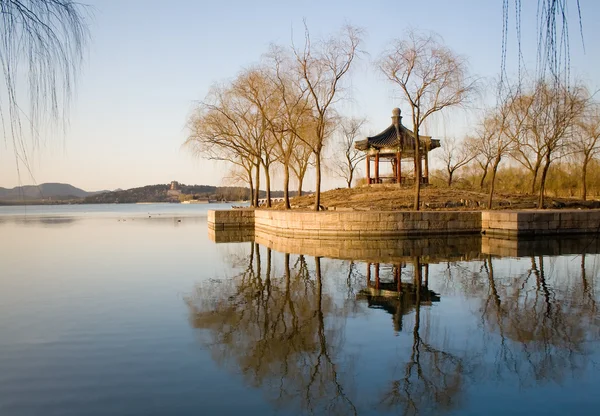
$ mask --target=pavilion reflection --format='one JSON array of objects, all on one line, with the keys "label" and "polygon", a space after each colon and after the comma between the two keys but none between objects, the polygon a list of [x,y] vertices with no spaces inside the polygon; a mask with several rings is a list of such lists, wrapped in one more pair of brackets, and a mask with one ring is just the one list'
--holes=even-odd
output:
[{"label": "pavilion reflection", "polygon": [[[237,270],[234,276],[202,282],[187,299],[191,325],[199,330],[200,339],[218,364],[242,376],[248,385],[260,388],[274,406],[293,409],[296,413],[359,414],[377,409],[377,413],[424,414],[457,411],[468,403],[469,387],[482,382],[509,380],[530,388],[580,375],[589,367],[595,344],[600,338],[600,316],[598,312],[596,286],[600,269],[600,257],[588,254],[570,256],[578,261],[558,265],[556,256],[531,256],[513,260],[484,253],[466,256],[459,252],[408,256],[383,257],[380,261],[332,260],[298,254],[279,253],[251,241],[237,248],[243,251],[231,255],[231,265]],[[346,323],[378,310],[390,314],[394,331],[408,346],[383,358],[396,364],[393,370],[379,372],[376,379],[360,380],[357,365],[371,355],[348,347],[347,339],[358,335],[349,333]],[[432,312],[435,303],[443,310],[445,299],[457,295],[471,300],[475,307],[469,309],[475,323],[467,340],[439,326],[439,317]],[[365,383],[377,386],[375,395],[360,394]],[[379,338],[371,340],[376,348]]]},{"label": "pavilion reflection", "polygon": [[[429,263],[421,263],[420,257],[415,257],[412,262],[412,272],[408,271],[410,280],[406,282],[406,263],[389,264],[373,263],[367,263],[366,276],[366,286],[357,294],[357,299],[366,301],[368,308],[383,310],[392,315],[394,331],[399,332],[403,330],[402,317],[414,311],[418,305],[430,306],[434,302],[440,302],[440,295],[428,289],[429,271]],[[374,275],[374,281],[370,278]]]}]

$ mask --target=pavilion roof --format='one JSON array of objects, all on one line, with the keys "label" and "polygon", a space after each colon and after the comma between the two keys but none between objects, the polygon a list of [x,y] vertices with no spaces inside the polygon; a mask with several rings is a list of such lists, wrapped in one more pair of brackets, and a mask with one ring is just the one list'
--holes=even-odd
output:
[{"label": "pavilion roof", "polygon": [[[415,136],[414,132],[403,126],[398,116],[397,128],[394,122],[387,128],[377,135],[371,136],[364,140],[355,141],[355,149],[365,151],[371,148],[378,149],[398,149],[403,152],[407,152],[414,151],[415,145]],[[424,148],[423,144],[429,140],[429,150],[440,147],[440,141],[429,136],[424,136],[420,135],[421,148]]]}]

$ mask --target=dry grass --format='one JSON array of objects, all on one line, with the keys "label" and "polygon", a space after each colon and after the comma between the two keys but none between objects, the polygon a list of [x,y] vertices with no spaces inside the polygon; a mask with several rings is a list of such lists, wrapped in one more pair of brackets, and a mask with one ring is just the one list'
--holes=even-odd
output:
[{"label": "dry grass", "polygon": [[[383,210],[392,210],[411,209],[413,205],[413,186],[383,185],[377,185],[363,186],[349,189],[343,188],[328,191],[321,193],[321,205],[327,209]],[[423,210],[469,210],[486,209],[488,193],[449,188],[439,188],[433,185],[422,187],[421,199]],[[528,209],[537,208],[537,195],[518,195],[496,194],[494,198],[494,209]],[[599,208],[600,204],[598,201],[583,201],[578,199],[556,198],[547,197],[546,200],[547,208]],[[291,199],[292,208],[302,209],[311,208],[314,203],[314,196],[308,195]],[[283,203],[276,203],[274,209],[283,209]]]}]

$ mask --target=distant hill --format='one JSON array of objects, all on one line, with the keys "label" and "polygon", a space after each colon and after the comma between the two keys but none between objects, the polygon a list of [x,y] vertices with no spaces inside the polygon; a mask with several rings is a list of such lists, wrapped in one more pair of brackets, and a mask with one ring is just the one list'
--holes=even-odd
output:
[{"label": "distant hill", "polygon": [[[178,184],[177,192],[170,191],[170,185],[166,184],[158,184],[124,190],[120,190],[89,196],[84,199],[82,203],[129,203],[152,202],[178,202],[181,196],[188,196],[194,199],[222,201],[228,201],[249,200],[251,194],[250,189],[246,187],[220,187],[205,185],[192,185]],[[272,198],[283,197],[283,191],[271,191]],[[261,190],[260,197],[263,198],[267,195],[265,192]]]},{"label": "distant hill", "polygon": [[89,192],[73,186],[69,184],[57,183],[45,183],[37,186],[30,185],[17,187],[10,189],[0,187],[0,201],[6,202],[56,200],[75,200],[84,198],[91,195],[97,194],[97,192]]},{"label": "distant hill", "polygon": [[[89,192],[68,184],[54,183],[45,183],[38,186],[25,186],[9,189],[0,187],[0,204],[24,204],[97,203],[128,203],[151,202],[178,202],[185,199],[191,199],[225,201],[250,200],[251,190],[246,187],[220,187],[205,185],[192,185],[178,184],[177,191],[170,191],[170,184],[158,184],[124,190]],[[271,191],[271,197],[276,198],[284,196],[282,191]],[[260,191],[260,199],[266,196],[265,191]],[[289,193],[292,197],[295,192]]]},{"label": "distant hill", "polygon": [[240,200],[249,199],[250,192],[249,188],[235,187],[218,187],[206,185],[191,185],[179,184],[177,191],[170,191],[170,185],[166,184],[158,184],[124,190],[119,190],[86,197],[83,202],[86,203],[127,203],[150,202],[179,202],[179,195],[189,195],[196,199],[213,200]]}]

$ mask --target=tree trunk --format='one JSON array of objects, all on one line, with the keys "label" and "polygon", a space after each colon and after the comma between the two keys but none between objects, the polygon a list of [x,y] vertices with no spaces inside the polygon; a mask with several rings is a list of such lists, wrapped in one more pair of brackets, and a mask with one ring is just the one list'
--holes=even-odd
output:
[{"label": "tree trunk", "polygon": [[254,207],[258,208],[259,204],[260,194],[260,165],[257,163],[255,166],[256,171],[255,172],[255,184]]},{"label": "tree trunk", "polygon": [[348,166],[348,175],[346,176],[346,180],[348,188],[349,188],[350,190],[352,181],[354,169],[351,158],[350,157],[348,153],[346,153],[346,162]]},{"label": "tree trunk", "polygon": [[414,203],[413,207],[416,212],[420,209],[420,200],[421,178],[421,169],[420,150],[419,129],[415,119],[414,122],[415,130],[414,128],[415,140],[415,150],[414,154],[415,158],[415,180],[414,199]]},{"label": "tree trunk", "polygon": [[252,177],[252,170],[248,171],[248,182],[250,190],[250,196],[251,206],[255,205],[254,204],[254,185]]},{"label": "tree trunk", "polygon": [[585,201],[587,197],[587,183],[586,185],[587,177],[587,169],[589,160],[587,155],[584,155],[584,160],[582,168],[582,199]]},{"label": "tree trunk", "polygon": [[486,178],[488,171],[489,163],[484,166],[486,167],[482,167],[483,173],[482,177],[481,178],[479,186],[480,186],[480,190],[484,188],[485,177]]},{"label": "tree trunk", "polygon": [[284,185],[283,183],[284,189],[284,208],[286,209],[290,209],[289,192],[289,184],[290,178],[289,167],[289,163],[285,163],[287,164],[284,164]]},{"label": "tree trunk", "polygon": [[270,179],[269,164],[264,164],[265,177],[266,185],[265,183],[266,189],[266,205],[269,209],[271,206],[271,196],[270,183]]},{"label": "tree trunk", "polygon": [[493,198],[493,194],[494,192],[496,175],[498,166],[501,160],[501,158],[496,158],[493,165],[492,170],[492,174],[490,182],[490,189],[488,201],[488,209],[492,209]]},{"label": "tree trunk", "polygon": [[298,197],[302,196],[303,178],[304,177],[300,178],[299,176],[298,181],[298,188],[297,195]]},{"label": "tree trunk", "polygon": [[545,158],[546,162],[544,166],[542,171],[542,175],[540,179],[540,187],[538,205],[538,209],[544,209],[544,203],[545,183],[547,175],[547,174],[551,160],[550,157],[550,151],[548,151]]},{"label": "tree trunk", "polygon": [[448,187],[451,187],[452,183],[453,175],[453,171],[449,170],[448,173],[448,179],[447,183]]},{"label": "tree trunk", "polygon": [[315,201],[314,210],[319,212],[320,208],[320,200],[321,178],[321,155],[320,150],[317,152],[315,152],[316,166],[316,178]]},{"label": "tree trunk", "polygon": [[539,171],[540,166],[541,164],[541,160],[537,161],[532,172],[532,179],[531,190],[531,194],[535,194],[535,187],[537,178]]}]

